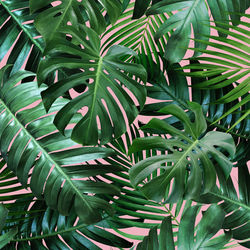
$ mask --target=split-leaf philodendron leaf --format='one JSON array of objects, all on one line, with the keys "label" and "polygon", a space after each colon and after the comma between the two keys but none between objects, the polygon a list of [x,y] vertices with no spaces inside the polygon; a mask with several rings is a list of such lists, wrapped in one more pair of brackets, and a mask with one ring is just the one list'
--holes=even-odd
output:
[{"label": "split-leaf philodendron leaf", "polygon": [[[135,103],[137,101],[142,109],[146,99],[146,91],[144,86],[137,81],[141,81],[146,82],[146,72],[142,65],[122,61],[123,56],[136,56],[135,52],[125,47],[116,45],[112,46],[104,56],[100,56],[100,40],[97,34],[92,30],[82,25],[80,31],[72,27],[64,27],[61,32],[72,36],[72,43],[59,37],[55,41],[58,47],[54,47],[51,43],[47,49],[49,57],[40,63],[39,70],[38,79],[41,84],[44,81],[48,73],[61,68],[67,68],[71,69],[80,68],[82,72],[70,76],[48,87],[42,94],[44,105],[48,111],[54,101],[61,97],[64,93],[74,87],[81,85],[86,85],[86,90],[68,103],[59,111],[55,117],[54,123],[62,134],[66,127],[70,122],[71,118],[82,108],[87,107],[87,112],[73,129],[71,138],[75,141],[84,145],[95,145],[99,143],[104,144],[121,135],[126,132],[126,118],[131,124],[137,116],[138,112]],[[98,119],[100,124],[98,128]],[[131,92],[129,96],[128,90]]]},{"label": "split-leaf philodendron leaf", "polygon": [[[200,194],[209,192],[214,186],[216,182],[216,169],[215,164],[218,164],[227,179],[229,175],[233,164],[220,150],[225,150],[232,158],[235,152],[235,146],[232,136],[228,134],[216,131],[210,131],[204,135],[207,125],[200,105],[196,103],[189,103],[190,110],[194,112],[194,122],[192,122],[186,113],[181,108],[176,105],[170,105],[160,110],[159,113],[172,115],[180,120],[184,126],[184,131],[179,130],[163,121],[155,118],[142,128],[149,129],[161,133],[170,135],[171,137],[167,139],[155,136],[136,139],[130,148],[129,153],[152,148],[166,150],[166,153],[148,158],[137,163],[130,170],[130,179],[133,185],[138,187],[147,198],[158,201],[171,202],[175,202],[182,198],[190,199],[200,195]],[[161,169],[160,174],[156,177],[147,182],[143,181],[156,169]],[[173,184],[171,188],[171,193],[169,187],[173,179]]]}]

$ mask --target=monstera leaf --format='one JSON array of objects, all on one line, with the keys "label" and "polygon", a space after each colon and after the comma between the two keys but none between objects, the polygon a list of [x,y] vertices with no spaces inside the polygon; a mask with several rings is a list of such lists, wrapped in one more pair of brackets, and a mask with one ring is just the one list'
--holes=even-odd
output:
[{"label": "monstera leaf", "polygon": [[[189,106],[195,117],[193,123],[188,116],[181,108],[176,105],[170,105],[160,110],[161,114],[171,114],[180,120],[184,126],[184,131],[179,130],[163,121],[158,119],[153,118],[148,124],[142,128],[148,129],[171,136],[168,140],[157,136],[136,139],[129,150],[129,153],[152,148],[166,150],[166,154],[150,157],[134,165],[129,171],[131,183],[139,188],[146,197],[153,200],[160,201],[163,199],[167,202],[175,202],[184,196],[185,199],[189,199],[200,195],[200,194],[209,192],[214,186],[216,182],[216,170],[214,166],[214,162],[218,163],[226,178],[228,177],[232,167],[232,162],[219,150],[223,150],[233,157],[235,150],[234,142],[231,135],[215,131],[211,131],[204,135],[207,128],[206,122],[200,105],[196,103],[190,103]],[[157,176],[148,182],[143,181],[156,169],[161,169]],[[173,179],[173,183],[172,190],[169,195],[169,185]]]},{"label": "monstera leaf", "polygon": [[[41,84],[49,73],[57,69],[64,68],[72,69],[79,68],[83,71],[77,74],[73,74],[69,77],[52,85],[42,92],[43,101],[46,109],[49,110],[53,102],[73,87],[84,85],[87,87],[85,91],[64,106],[56,115],[54,122],[59,131],[63,132],[73,116],[82,108],[87,107],[87,112],[76,125],[73,130],[71,138],[77,142],[86,145],[93,145],[99,143],[104,144],[121,135],[126,131],[126,127],[125,116],[131,124],[138,114],[138,111],[135,105],[136,99],[142,109],[145,101],[146,95],[144,86],[138,82],[138,78],[144,82],[146,81],[146,73],[143,66],[131,63],[127,63],[120,60],[124,56],[134,56],[136,55],[132,50],[122,46],[112,46],[104,56],[100,56],[99,52],[100,48],[100,41],[98,35],[92,30],[81,25],[81,30],[79,31],[72,27],[65,27],[62,32],[73,37],[74,43],[58,38],[56,48],[51,44],[51,51],[48,46],[49,57],[40,63],[39,70],[38,79]],[[130,96],[126,89],[132,93]],[[123,108],[126,114],[122,113]]]},{"label": "monstera leaf", "polygon": [[[56,2],[52,0],[30,0],[30,9],[32,13],[33,13],[49,5],[51,6],[51,8],[45,10],[39,14],[35,20],[35,25],[37,29],[42,35],[46,42],[53,40],[53,38],[61,27],[67,25],[72,25],[76,27],[80,24],[84,24],[88,19],[91,26],[97,33],[101,33],[105,30],[106,26],[106,22],[103,15],[101,10],[104,8],[105,11],[107,11],[111,23],[115,22],[121,13],[121,4],[119,0],[103,0],[99,1],[101,5],[100,7],[96,1],[90,0],[85,1],[71,0],[62,0],[59,4],[55,4],[52,8],[51,3]],[[84,19],[82,12],[84,12],[86,18]]]},{"label": "monstera leaf", "polygon": [[195,221],[199,207],[197,206],[189,207],[184,213],[181,219],[177,236],[177,241],[175,244],[173,231],[171,221],[171,217],[165,218],[162,223],[160,229],[160,233],[161,234],[157,235],[157,227],[151,229],[148,236],[146,236],[142,242],[138,244],[136,250],[142,250],[146,249],[157,250],[168,250],[181,249],[190,250],[209,249],[213,250],[218,249],[222,249],[229,241],[231,237],[231,232],[225,232],[223,235],[210,239],[220,230],[224,220],[225,212],[219,207],[215,205],[211,205],[204,213],[202,218],[195,229]]},{"label": "monstera leaf", "polygon": [[[155,35],[155,39],[159,39],[160,37],[174,29],[175,29],[174,33],[172,34],[167,43],[165,50],[165,56],[168,61],[172,63],[179,62],[183,58],[185,54],[190,41],[191,29],[191,23],[194,30],[194,34],[195,38],[200,39],[205,39],[204,35],[209,35],[210,31],[209,27],[201,24],[204,23],[209,23],[209,17],[205,1],[201,0],[196,0],[188,1],[178,0],[174,1],[170,0],[164,0],[157,3],[150,8],[146,13],[148,15],[152,15],[161,13],[175,11],[181,9],[183,9],[172,16],[166,20],[164,24],[159,28]],[[198,42],[195,45],[195,47],[206,49],[206,45],[200,44]]]},{"label": "monstera leaf", "polygon": [[[158,30],[155,35],[156,40],[173,29],[175,29],[166,46],[165,55],[166,59],[171,63],[179,62],[184,56],[189,45],[191,32],[191,24],[194,31],[194,38],[208,41],[207,37],[210,33],[210,29],[207,25],[209,24],[210,20],[208,12],[208,5],[209,7],[213,18],[216,22],[217,27],[220,27],[222,23],[227,24],[232,20],[235,26],[240,23],[240,18],[234,13],[244,12],[249,6],[249,2],[246,0],[210,0],[206,2],[202,0],[193,0],[189,1],[181,0],[165,0],[161,1],[153,1],[153,5],[146,11],[146,15],[153,15],[166,12],[177,11],[174,15],[168,18],[165,22]],[[195,42],[195,48],[206,49],[206,44],[201,43],[197,40]],[[220,36],[225,36],[225,34],[219,32]],[[146,7],[146,1],[143,6]]]},{"label": "monstera leaf", "polygon": [[[84,223],[92,223],[101,220],[101,215],[98,210],[105,210],[111,212],[108,202],[91,194],[115,194],[119,193],[117,188],[106,183],[84,180],[81,178],[87,178],[93,175],[97,175],[101,172],[111,172],[119,170],[119,167],[103,165],[90,166],[78,165],[84,162],[99,158],[106,157],[112,153],[112,150],[98,147],[91,147],[69,148],[77,145],[67,137],[61,135],[52,123],[55,113],[68,102],[61,98],[52,106],[50,115],[46,113],[41,102],[37,104],[41,99],[40,92],[35,82],[29,82],[15,86],[20,80],[26,77],[34,75],[33,73],[21,71],[6,81],[1,80],[1,90],[0,95],[1,101],[0,108],[1,112],[0,119],[0,124],[1,128],[0,135],[0,146],[1,154],[8,166],[18,177],[20,182],[25,186],[29,183],[31,189],[34,195],[40,199],[44,198],[49,207],[56,209],[64,215],[67,215],[72,208]],[[8,66],[0,71],[2,75]],[[29,173],[32,168],[32,174],[29,181]],[[34,108],[28,108],[28,106],[34,104]]]}]

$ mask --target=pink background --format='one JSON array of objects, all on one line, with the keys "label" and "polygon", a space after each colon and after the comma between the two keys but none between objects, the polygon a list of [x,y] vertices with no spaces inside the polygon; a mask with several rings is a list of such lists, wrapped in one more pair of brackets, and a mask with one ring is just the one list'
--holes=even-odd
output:
[{"label": "pink background", "polygon": [[[129,234],[142,235],[147,235],[148,230],[144,230],[136,228],[130,228],[125,230],[120,230]],[[104,250],[108,250],[112,249],[114,250],[119,248],[117,248],[108,246],[98,243],[96,243],[98,246]],[[8,52],[5,57],[0,64],[0,68],[5,65],[8,57]],[[236,171],[235,168],[232,173],[232,179],[236,182],[237,182],[237,178]],[[147,122],[149,119],[150,118],[140,117],[138,118],[144,122]],[[192,52],[190,51],[188,51],[185,57],[186,58],[192,56]],[[237,250],[243,249],[247,249],[240,246],[238,247],[233,248]],[[152,101],[152,100],[148,100],[147,103],[153,102]],[[129,241],[137,242],[139,241],[131,240]],[[249,14],[249,9],[248,12]],[[203,211],[205,208],[204,206],[204,208]],[[199,218],[201,217],[200,215]],[[115,231],[114,233],[116,234]],[[183,63],[182,64],[183,66]]]}]

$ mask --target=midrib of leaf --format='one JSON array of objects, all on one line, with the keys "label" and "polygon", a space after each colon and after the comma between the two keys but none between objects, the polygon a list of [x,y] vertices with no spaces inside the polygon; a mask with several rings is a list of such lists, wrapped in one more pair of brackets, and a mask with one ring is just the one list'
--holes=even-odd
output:
[{"label": "midrib of leaf", "polygon": [[54,169],[52,170],[53,172],[55,168],[58,173],[59,171],[60,176],[61,176],[67,181],[70,186],[81,199],[87,206],[87,207],[91,208],[86,200],[84,199],[82,194],[81,193],[73,183],[71,179],[63,172],[61,168],[57,163],[48,153],[36,140],[23,125],[11,111],[5,104],[3,100],[1,98],[0,100],[3,106],[12,117],[13,119],[20,127],[28,137],[29,139],[30,137],[32,141],[40,151],[41,152],[44,154],[46,159],[48,159],[49,162],[53,164],[51,166],[55,165],[54,166]]},{"label": "midrib of leaf", "polygon": [[171,173],[180,166],[183,160],[187,157],[189,152],[195,148],[195,147],[199,142],[199,140],[195,140],[186,151],[180,158],[176,163],[175,165],[169,173],[167,177],[168,179],[170,175],[171,178]]},{"label": "midrib of leaf", "polygon": [[[96,78],[94,84],[93,82],[94,86],[94,89],[92,101],[91,105],[90,114],[90,118],[89,118],[91,122],[93,118],[94,109],[96,104],[97,93],[100,83],[100,77],[102,70],[103,63],[103,59],[104,58],[100,57],[99,58],[96,74]],[[91,123],[89,122],[87,129],[88,132],[90,129],[90,125]]]},{"label": "midrib of leaf", "polygon": [[52,38],[55,33],[55,32],[61,24],[63,19],[64,19],[65,16],[69,8],[72,4],[73,0],[70,0],[67,5],[64,12],[62,14],[59,19],[61,21],[57,22],[57,23],[54,29],[54,32],[51,34],[50,39]]},{"label": "midrib of leaf", "polygon": [[34,44],[39,48],[41,52],[43,52],[43,48],[41,46],[36,40],[37,39],[34,39],[30,33],[27,28],[25,28],[15,15],[9,10],[7,5],[1,0],[0,1],[0,2],[5,9],[9,14],[15,21],[21,29],[22,29],[32,42]]},{"label": "midrib of leaf", "polygon": [[211,194],[225,201],[233,204],[239,206],[237,207],[241,207],[249,211],[250,213],[250,207],[245,204],[241,202],[228,197],[222,194],[215,193],[213,192],[209,192],[209,194]]},{"label": "midrib of leaf", "polygon": [[15,242],[31,241],[33,240],[42,239],[51,237],[62,234],[78,230],[79,229],[86,227],[86,225],[85,224],[81,224],[78,226],[76,226],[68,228],[63,230],[52,232],[48,234],[45,234],[37,236],[24,238],[16,238],[10,241]]},{"label": "midrib of leaf", "polygon": [[184,19],[181,26],[180,33],[186,24],[187,23],[188,23],[189,18],[193,11],[196,7],[198,3],[199,2],[202,0],[195,0],[193,4],[189,9],[188,13]]}]

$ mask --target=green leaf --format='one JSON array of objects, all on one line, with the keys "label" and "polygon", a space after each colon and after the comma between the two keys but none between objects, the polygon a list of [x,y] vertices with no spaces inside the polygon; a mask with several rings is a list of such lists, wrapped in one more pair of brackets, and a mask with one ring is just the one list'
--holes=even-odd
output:
[{"label": "green leaf", "polygon": [[12,240],[13,238],[16,234],[17,233],[17,229],[15,228],[12,229],[3,235],[0,236],[0,247],[1,249],[10,242],[11,238]]},{"label": "green leaf", "polygon": [[[164,139],[160,137],[148,137],[135,140],[129,150],[130,153],[152,148],[166,150],[166,154],[147,158],[134,165],[129,171],[131,183],[139,188],[142,193],[148,198],[160,202],[163,198],[165,202],[175,202],[182,198],[189,199],[200,195],[200,194],[209,192],[214,186],[216,181],[216,170],[213,163],[214,159],[219,164],[225,176],[228,177],[232,167],[232,164],[226,156],[216,148],[222,148],[228,152],[231,158],[234,156],[235,148],[233,140],[231,136],[227,134],[215,131],[211,131],[204,135],[203,134],[206,130],[206,123],[202,111],[201,106],[196,103],[190,103],[190,110],[194,112],[195,118],[193,123],[184,111],[176,105],[169,105],[159,111],[164,114],[170,114],[178,118],[184,124],[184,131],[179,130],[163,121],[154,118],[142,129],[148,129],[158,132],[170,135],[171,139]],[[163,170],[156,177],[149,181],[143,182],[151,173],[158,169]],[[167,188],[172,180],[175,180],[171,192],[169,195]]]},{"label": "green leaf", "polygon": [[[19,200],[9,206],[11,216],[9,216],[7,226],[12,227],[18,227],[18,232],[14,239],[3,249],[14,249],[14,247],[21,248],[23,244],[28,245],[36,249],[48,249],[43,246],[43,241],[50,250],[53,245],[60,245],[62,250],[63,249],[67,248],[67,244],[76,249],[90,249],[101,250],[96,242],[111,246],[120,247],[130,247],[131,243],[126,240],[107,231],[101,225],[95,225],[87,226],[77,219],[77,215],[73,211],[67,216],[61,216],[58,212],[47,207],[44,201],[35,201],[34,203],[33,199]],[[105,223],[105,219],[104,221],[100,223]],[[96,241],[94,243],[90,240]]]},{"label": "green leaf", "polygon": [[[83,45],[84,49],[67,41],[58,38],[56,48],[52,47],[48,58],[41,62],[39,68],[38,79],[40,83],[44,81],[49,73],[57,69],[64,68],[78,68],[82,69],[82,73],[74,74],[67,78],[52,85],[42,93],[43,101],[46,109],[48,110],[53,102],[61,96],[66,91],[76,86],[83,85],[87,87],[86,91],[65,105],[58,113],[55,118],[54,123],[62,134],[73,116],[80,109],[86,107],[88,108],[87,112],[76,125],[73,130],[71,136],[73,140],[84,145],[95,145],[98,143],[104,144],[122,135],[126,130],[126,123],[125,118],[127,118],[129,123],[132,123],[138,114],[135,104],[135,100],[128,93],[125,88],[127,88],[137,100],[142,109],[146,98],[145,87],[138,82],[138,79],[146,83],[146,72],[142,66],[132,63],[126,63],[121,60],[123,56],[135,56],[136,54],[132,50],[122,46],[112,46],[104,56],[99,56],[100,44],[98,36],[94,31],[81,25],[81,33],[72,27],[66,27],[61,31],[65,34],[71,34],[77,43]],[[99,119],[101,128],[98,128],[97,118]],[[67,58],[64,56],[67,50]],[[122,113],[122,107],[126,113]],[[86,39],[88,36],[90,40]]]},{"label": "green leaf", "polygon": [[[180,61],[184,56],[188,47],[190,41],[191,31],[191,23],[194,30],[194,34],[195,38],[200,39],[205,39],[205,35],[209,35],[210,31],[208,27],[200,24],[205,23],[209,23],[209,17],[206,4],[203,0],[197,0],[189,1],[177,0],[173,1],[168,0],[164,0],[157,3],[152,6],[146,13],[147,15],[151,15],[179,10],[182,9],[169,18],[167,20],[157,31],[155,35],[155,39],[158,39],[167,33],[174,29],[175,30],[169,39],[165,49],[165,58],[171,63],[175,63]],[[206,45],[201,44],[197,42],[195,45],[195,47],[206,49]]]},{"label": "green leaf", "polygon": [[[26,69],[31,71],[36,72],[39,62],[42,57],[42,52],[44,48],[44,44],[43,40],[39,35],[37,31],[34,26],[33,21],[37,14],[29,15],[29,4],[27,0],[13,0],[9,1],[0,1],[0,63],[4,57],[7,59],[7,64],[14,64],[9,73],[12,74],[16,73],[24,64]],[[9,55],[6,57],[7,53]]]},{"label": "green leaf", "polygon": [[73,25],[76,29],[79,24],[83,24],[88,20],[84,20],[82,13],[83,8],[86,14],[91,26],[96,32],[100,34],[105,30],[106,26],[106,22],[103,16],[102,11],[103,7],[107,12],[111,23],[113,23],[117,20],[121,13],[121,4],[119,0],[100,0],[101,9],[95,1],[91,0],[84,1],[70,0],[63,0],[58,4],[52,7],[51,4],[55,1],[51,0],[30,0],[30,6],[31,14],[45,7],[50,5],[51,6],[36,17],[35,21],[35,25],[37,29],[41,34],[44,38],[46,42],[51,41],[62,27],[66,25]]},{"label": "green leaf", "polygon": [[142,17],[143,13],[144,14],[148,7],[151,1],[152,0],[136,0],[135,3],[134,9],[133,12],[133,17],[131,18],[136,19],[137,19],[141,17]]},{"label": "green leaf", "polygon": [[0,230],[1,232],[5,224],[6,219],[8,214],[8,210],[3,206],[5,205],[0,204]]},{"label": "green leaf", "polygon": [[[101,220],[101,215],[99,210],[105,210],[111,214],[112,209],[106,201],[96,196],[101,193],[118,194],[120,189],[106,183],[101,183],[88,180],[75,180],[81,178],[81,171],[84,167],[84,165],[72,172],[71,168],[81,163],[110,155],[113,151],[109,149],[94,147],[69,148],[78,145],[66,137],[62,136],[56,129],[52,123],[56,112],[64,105],[68,102],[61,98],[51,108],[51,113],[46,116],[46,113],[41,102],[37,104],[41,99],[40,92],[43,89],[38,89],[36,83],[32,82],[16,85],[21,79],[35,74],[29,72],[21,71],[5,81],[1,80],[1,89],[0,96],[1,100],[0,107],[1,112],[0,119],[0,124],[1,128],[0,135],[1,140],[0,147],[1,153],[7,164],[8,168],[12,170],[18,177],[19,181],[26,187],[29,176],[28,174],[33,167],[29,185],[34,195],[40,199],[44,198],[49,207],[56,209],[63,215],[68,215],[72,207],[83,222],[89,224]],[[0,77],[1,77],[8,66],[0,70]],[[33,108],[22,109],[36,102]],[[104,167],[103,170],[106,168],[106,172],[111,172],[108,168]],[[92,196],[88,194],[97,194]]]},{"label": "green leaf", "polygon": [[209,249],[213,250],[216,249],[220,249],[226,244],[227,244],[231,237],[231,232],[226,232],[221,236],[212,239],[220,229],[222,225],[225,216],[225,212],[218,206],[212,204],[204,213],[202,218],[198,224],[197,228],[195,228],[195,222],[199,208],[199,206],[190,207],[184,212],[180,223],[179,230],[177,234],[177,242],[174,242],[171,219],[170,217],[166,217],[162,222],[160,229],[160,233],[158,236],[157,233],[156,228],[151,229],[148,236],[144,237],[143,241],[139,243],[136,249],[138,250],[142,249],[163,250],[171,250],[175,249],[175,245],[179,249],[188,250]]},{"label": "green leaf", "polygon": [[[209,203],[216,202],[220,201],[220,207],[225,211],[226,215],[225,219],[223,223],[222,228],[226,230],[231,230],[233,238],[238,240],[238,243],[248,248],[249,248],[250,244],[249,238],[250,228],[250,199],[249,190],[250,177],[248,168],[247,163],[249,158],[239,161],[237,165],[238,179],[238,184],[236,187],[233,181],[231,176],[226,181],[221,171],[218,171],[218,174],[220,186],[215,188],[207,195],[203,195],[195,201]],[[236,193],[239,192],[239,195]],[[242,242],[240,241],[245,240]]]}]

